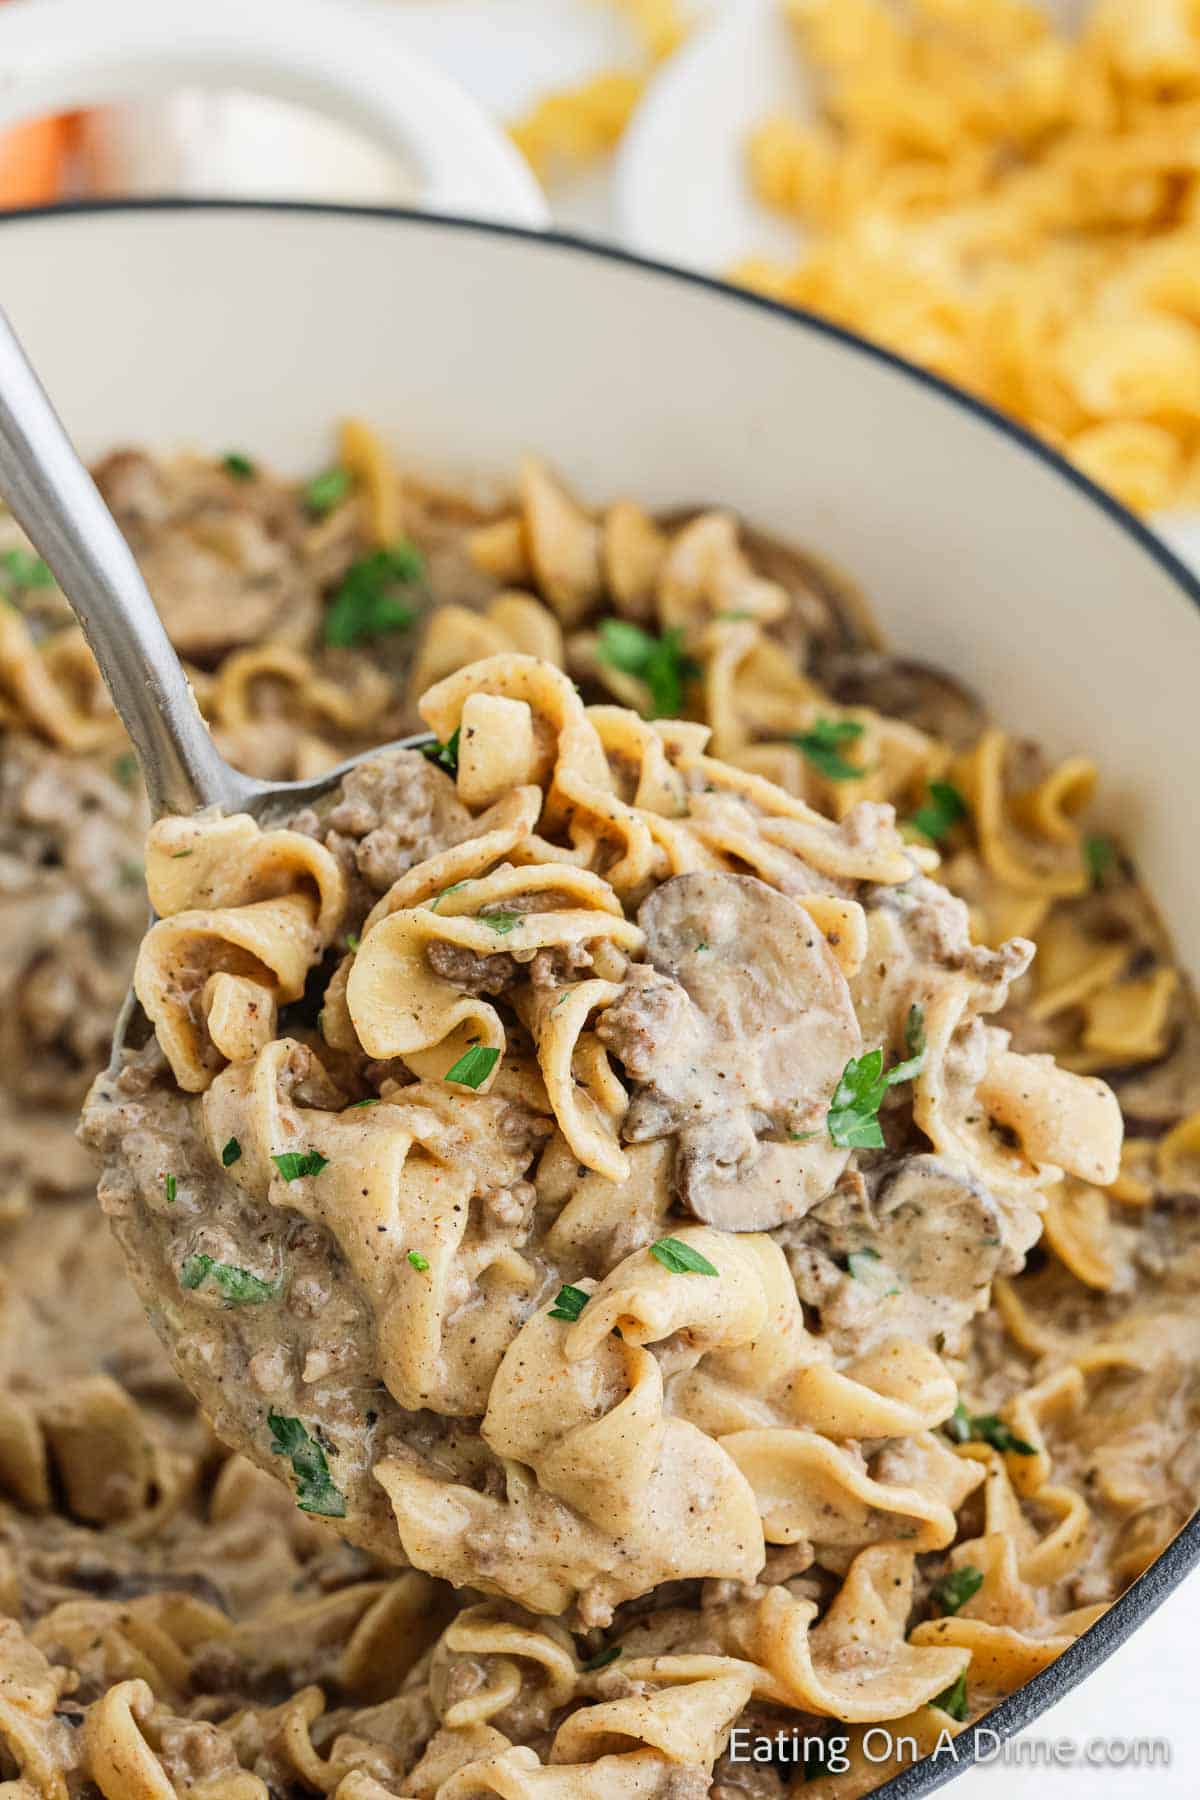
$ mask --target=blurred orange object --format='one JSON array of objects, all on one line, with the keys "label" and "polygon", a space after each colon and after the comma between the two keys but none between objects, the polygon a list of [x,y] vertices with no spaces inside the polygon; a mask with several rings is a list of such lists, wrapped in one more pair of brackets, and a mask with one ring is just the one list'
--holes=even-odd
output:
[{"label": "blurred orange object", "polygon": [[0,133],[0,210],[35,206],[60,197],[66,177],[72,122],[67,116],[51,116]]},{"label": "blurred orange object", "polygon": [[59,115],[10,129],[0,136],[0,209],[28,207],[54,200],[61,194],[66,172],[70,137],[70,120]]}]

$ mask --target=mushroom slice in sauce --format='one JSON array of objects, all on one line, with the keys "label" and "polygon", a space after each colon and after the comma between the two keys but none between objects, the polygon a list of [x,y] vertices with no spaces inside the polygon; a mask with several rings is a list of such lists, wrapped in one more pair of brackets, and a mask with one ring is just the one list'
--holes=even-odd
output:
[{"label": "mushroom slice in sauce", "polygon": [[1110,1082],[1118,1096],[1129,1134],[1156,1136],[1168,1131],[1182,1119],[1200,1108],[1200,1028],[1192,1017],[1186,1017],[1165,1056],[1153,1063],[1104,1071],[1104,1078]]},{"label": "mushroom slice in sauce", "polygon": [[[1028,1244],[1011,1239],[1003,1211],[982,1183],[930,1153],[879,1163],[865,1178],[848,1172],[830,1196],[787,1233],[787,1247],[801,1297],[821,1310],[822,1328],[838,1341],[838,1354],[855,1355],[894,1335],[925,1343],[955,1343],[969,1320],[986,1306],[995,1275],[1020,1269]],[[889,1302],[881,1314],[879,1300]]]},{"label": "mushroom slice in sauce", "polygon": [[833,699],[846,706],[865,705],[945,740],[955,748],[964,749],[975,742],[986,723],[986,709],[970,690],[943,671],[916,660],[897,657],[874,650],[855,649],[838,651],[820,660],[819,677]]},{"label": "mushroom slice in sauce", "polygon": [[787,543],[744,523],[741,540],[757,575],[782,585],[792,601],[789,615],[774,634],[804,663],[810,655],[863,649],[878,650],[881,643],[878,626],[869,603],[861,588],[846,572],[810,550]]},{"label": "mushroom slice in sauce", "polygon": [[624,1131],[630,1142],[676,1135],[675,1183],[678,1198],[694,1216],[726,1230],[763,1230],[801,1215],[833,1186],[849,1155],[831,1143],[824,1127],[829,1101],[848,1060],[862,1051],[862,1039],[846,982],[824,938],[801,907],[752,876],[699,873],[675,877],[656,890],[639,909],[652,967],[633,970],[625,991],[601,1022],[600,1033],[634,1080],[634,1092]]}]

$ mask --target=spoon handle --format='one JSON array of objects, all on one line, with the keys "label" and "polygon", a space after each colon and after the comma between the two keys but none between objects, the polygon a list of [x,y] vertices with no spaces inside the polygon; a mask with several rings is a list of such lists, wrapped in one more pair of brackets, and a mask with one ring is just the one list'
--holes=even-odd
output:
[{"label": "spoon handle", "polygon": [[118,712],[139,756],[153,816],[192,812],[214,803],[234,810],[254,785],[227,766],[215,747],[132,554],[52,406],[5,314],[0,310],[0,494],[52,571],[79,621]]}]

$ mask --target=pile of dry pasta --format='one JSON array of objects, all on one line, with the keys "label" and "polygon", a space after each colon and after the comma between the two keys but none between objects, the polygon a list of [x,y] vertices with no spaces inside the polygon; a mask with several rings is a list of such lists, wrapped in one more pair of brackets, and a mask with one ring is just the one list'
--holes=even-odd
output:
[{"label": "pile of dry pasta", "polygon": [[805,60],[817,71],[820,107],[813,124],[778,116],[762,123],[748,147],[752,182],[759,198],[797,220],[808,235],[792,268],[757,261],[739,268],[737,278],[792,303],[813,308],[955,381],[1023,420],[1139,511],[1194,504],[1200,489],[1200,228],[1196,222],[1200,157],[1200,18],[1187,0],[1096,0],[1076,38],[1060,36],[1028,0],[913,0],[902,15],[884,0],[786,0]]},{"label": "pile of dry pasta", "polygon": [[[730,272],[740,282],[833,319],[958,383],[1023,421],[1139,512],[1193,506],[1200,497],[1200,234],[1197,224],[1197,171],[1200,166],[1200,16],[1190,0],[1094,0],[1070,37],[1054,28],[1054,7],[1023,0],[783,0],[818,92],[814,121],[779,115],[762,121],[747,147],[749,176],[757,197],[800,227],[794,264],[754,258]],[[644,46],[644,69],[607,71],[544,97],[513,128],[513,137],[543,179],[574,168],[614,147],[640,98],[648,70],[675,50],[686,29],[674,0],[619,0]]]},{"label": "pile of dry pasta", "polygon": [[543,94],[510,127],[511,136],[540,179],[548,181],[611,151],[623,133],[644,91],[649,70],[672,55],[686,36],[687,23],[678,0],[608,0],[614,10],[625,18],[638,44],[642,67],[604,69],[577,83]]}]

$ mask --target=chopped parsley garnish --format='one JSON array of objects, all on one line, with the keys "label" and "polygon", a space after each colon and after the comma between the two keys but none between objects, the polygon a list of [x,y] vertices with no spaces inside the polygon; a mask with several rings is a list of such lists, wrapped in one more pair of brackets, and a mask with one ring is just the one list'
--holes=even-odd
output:
[{"label": "chopped parsley garnish", "polygon": [[[452,776],[457,774],[460,736],[461,728],[456,728],[446,743],[432,743],[421,746],[422,755]],[[464,883],[456,883],[442,892],[449,892]]]},{"label": "chopped parsley garnish", "polygon": [[242,481],[253,479],[257,473],[256,465],[248,456],[239,452],[229,452],[222,459],[222,465],[228,474],[235,479]]},{"label": "chopped parsley garnish", "polygon": [[887,1088],[920,1073],[925,1055],[924,1017],[922,1007],[914,1004],[910,1009],[906,1025],[906,1041],[909,1057],[884,1073],[882,1047],[847,1062],[827,1114],[827,1126],[831,1140],[841,1148],[883,1148],[884,1139],[877,1115]]},{"label": "chopped parsley garnish", "polygon": [[814,1140],[818,1135],[815,1131],[801,1132],[788,1131],[786,1135],[790,1141],[797,1143],[806,1143]]},{"label": "chopped parsley garnish", "polygon": [[934,1698],[930,1704],[941,1709],[958,1722],[966,1722],[969,1712],[965,1669],[959,1676],[953,1685]]},{"label": "chopped parsley garnish", "polygon": [[44,560],[32,553],[21,549],[11,549],[0,554],[0,590],[9,593],[19,590],[51,588],[55,585],[54,577]]},{"label": "chopped parsley garnish", "polygon": [[906,1021],[905,1039],[909,1057],[889,1070],[887,1079],[890,1086],[905,1080],[914,1078],[922,1070],[926,1048],[924,1010],[920,1004],[914,1003],[910,1008]]},{"label": "chopped parsley garnish", "polygon": [[1011,1452],[1021,1455],[1037,1455],[1036,1447],[1016,1435],[1007,1423],[994,1414],[971,1415],[960,1400],[944,1428],[954,1442],[982,1441],[1003,1453]]},{"label": "chopped parsley garnish", "polygon": [[177,1198],[177,1179],[174,1173],[167,1173],[164,1179],[164,1191],[167,1204],[171,1205],[175,1203]]},{"label": "chopped parsley garnish", "polygon": [[330,647],[349,647],[397,631],[407,630],[417,618],[416,610],[400,596],[423,577],[425,561],[413,545],[405,542],[374,552],[352,564],[343,577],[324,620],[324,640]]},{"label": "chopped parsley garnish", "polygon": [[955,1442],[964,1443],[973,1438],[972,1418],[961,1399],[956,1405],[953,1413],[944,1426],[945,1431]]},{"label": "chopped parsley garnish", "polygon": [[686,1243],[668,1235],[650,1246],[650,1252],[660,1264],[673,1273],[694,1273],[712,1277],[718,1276],[719,1272],[705,1257]]},{"label": "chopped parsley garnish", "polygon": [[301,1178],[318,1175],[327,1165],[328,1159],[314,1149],[304,1152],[289,1152],[273,1154],[271,1159],[275,1164],[282,1177],[289,1183]]},{"label": "chopped parsley garnish", "polygon": [[373,1106],[381,1103],[381,1097],[377,1096],[371,1096],[352,1103],[350,1109],[355,1109]]},{"label": "chopped parsley garnish", "polygon": [[930,781],[928,788],[928,797],[907,822],[915,829],[933,842],[938,842],[967,815],[968,810],[966,802],[958,788],[946,781]]},{"label": "chopped parsley garnish", "polygon": [[949,1572],[934,1585],[932,1591],[933,1597],[946,1615],[955,1613],[972,1598],[982,1585],[984,1578],[983,1573],[974,1565],[967,1564]]},{"label": "chopped parsley garnish", "polygon": [[699,665],[683,650],[683,631],[679,628],[670,628],[657,638],[632,622],[609,617],[599,624],[599,659],[617,670],[640,679],[649,690],[652,717],[675,717],[682,711],[686,684],[700,674]]},{"label": "chopped parsley garnish", "polygon": [[581,1669],[586,1672],[594,1672],[608,1666],[620,1657],[622,1653],[622,1647],[618,1645],[603,1649],[581,1664]]},{"label": "chopped parsley garnish", "polygon": [[411,1249],[407,1254],[407,1261],[417,1272],[426,1272],[431,1268],[428,1260],[421,1252]]},{"label": "chopped parsley garnish", "polygon": [[553,1306],[548,1313],[549,1317],[573,1322],[577,1321],[587,1303],[589,1296],[582,1289],[569,1285],[564,1285],[557,1295]]},{"label": "chopped parsley garnish", "polygon": [[347,470],[339,466],[333,466],[314,477],[305,486],[302,493],[303,504],[308,512],[316,518],[323,518],[345,499],[351,490],[352,478]]},{"label": "chopped parsley garnish", "polygon": [[870,1246],[849,1253],[847,1260],[848,1271],[851,1276],[884,1298],[901,1292],[892,1273],[882,1261],[878,1251]]},{"label": "chopped parsley garnish", "polygon": [[231,1136],[224,1145],[221,1154],[222,1166],[228,1168],[239,1160],[242,1155],[242,1147],[239,1141],[235,1136]]},{"label": "chopped parsley garnish", "polygon": [[358,935],[353,933],[348,933],[345,940],[347,949],[351,954],[357,954],[361,944],[361,941]]},{"label": "chopped parsley garnish", "polygon": [[1099,888],[1103,886],[1116,861],[1116,850],[1112,839],[1102,835],[1090,835],[1084,838],[1083,847],[1084,860],[1093,888]]},{"label": "chopped parsley garnish", "polygon": [[846,1065],[827,1114],[827,1128],[834,1144],[847,1148],[882,1148],[884,1140],[877,1114],[888,1085],[883,1070],[883,1049],[879,1048],[859,1058],[851,1058]]},{"label": "chopped parsley garnish", "polygon": [[862,778],[868,771],[847,761],[841,754],[841,747],[857,741],[863,736],[864,726],[859,721],[818,718],[811,729],[793,737],[792,741],[824,778],[837,781]]},{"label": "chopped parsley garnish", "polygon": [[315,1436],[311,1435],[299,1419],[270,1412],[267,1420],[272,1434],[272,1453],[288,1457],[297,1478],[296,1502],[301,1511],[329,1517],[345,1517],[347,1509],[345,1496],[334,1483],[330,1474],[325,1449]]},{"label": "chopped parsley garnish", "polygon": [[500,935],[507,935],[522,922],[524,915],[509,910],[498,910],[479,915],[479,921],[487,925]]},{"label": "chopped parsley garnish", "polygon": [[188,848],[172,853],[171,860],[177,860],[189,857],[194,853],[194,849]]},{"label": "chopped parsley garnish", "polygon": [[139,767],[137,756],[133,751],[126,751],[115,758],[112,767],[113,776],[124,788],[131,788],[136,780]]},{"label": "chopped parsley garnish", "polygon": [[188,1256],[182,1265],[181,1280],[183,1287],[190,1290],[198,1289],[209,1278],[219,1290],[229,1306],[260,1304],[278,1297],[281,1284],[268,1282],[242,1268],[217,1261],[207,1254],[199,1253]]},{"label": "chopped parsley garnish", "polygon": [[467,1049],[446,1072],[442,1079],[448,1082],[457,1082],[477,1090],[490,1074],[500,1056],[500,1050],[495,1047],[476,1045]]},{"label": "chopped parsley garnish", "polygon": [[430,910],[437,911],[440,905],[441,900],[450,894],[463,888],[470,884],[470,877],[452,884],[440,891],[429,903]]}]

